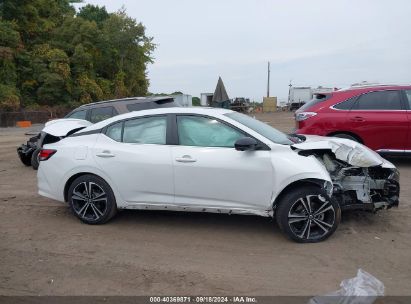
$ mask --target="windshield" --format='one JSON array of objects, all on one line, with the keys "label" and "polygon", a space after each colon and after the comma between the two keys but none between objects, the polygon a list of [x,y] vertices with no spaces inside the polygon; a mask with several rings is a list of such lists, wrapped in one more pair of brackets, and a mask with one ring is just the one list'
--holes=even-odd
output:
[{"label": "windshield", "polygon": [[224,115],[242,124],[277,144],[290,145],[295,143],[285,134],[278,130],[258,120],[252,118],[248,116],[237,112],[228,113]]},{"label": "windshield", "polygon": [[328,100],[331,96],[331,94],[315,94],[313,99],[304,104],[303,106],[298,109],[299,112],[308,110],[308,109],[317,104],[324,101]]}]

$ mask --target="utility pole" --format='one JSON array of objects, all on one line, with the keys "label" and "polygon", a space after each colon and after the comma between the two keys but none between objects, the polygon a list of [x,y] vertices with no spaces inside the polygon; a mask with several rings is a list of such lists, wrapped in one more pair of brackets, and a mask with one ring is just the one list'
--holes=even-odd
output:
[{"label": "utility pole", "polygon": [[270,97],[270,63],[268,60],[268,72],[267,87],[267,97]]},{"label": "utility pole", "polygon": [[288,97],[288,103],[290,106],[291,102],[291,95],[290,97],[292,85],[292,80],[290,80],[289,88]]}]

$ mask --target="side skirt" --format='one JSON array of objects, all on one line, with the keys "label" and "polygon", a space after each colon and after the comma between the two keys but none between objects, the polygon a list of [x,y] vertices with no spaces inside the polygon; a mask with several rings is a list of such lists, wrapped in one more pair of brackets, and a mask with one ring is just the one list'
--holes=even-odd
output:
[{"label": "side skirt", "polygon": [[123,206],[119,208],[123,209],[146,210],[167,210],[171,211],[194,212],[201,212],[214,213],[229,214],[252,215],[267,217],[273,217],[273,210],[260,210],[250,209],[230,208],[232,209],[206,207],[200,206],[177,205],[167,204],[168,205],[154,204],[139,203],[127,204],[127,203]]}]

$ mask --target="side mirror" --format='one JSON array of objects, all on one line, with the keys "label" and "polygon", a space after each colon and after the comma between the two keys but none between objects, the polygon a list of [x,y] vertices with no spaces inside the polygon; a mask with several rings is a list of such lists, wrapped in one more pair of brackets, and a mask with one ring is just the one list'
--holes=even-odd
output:
[{"label": "side mirror", "polygon": [[236,141],[234,146],[236,150],[241,151],[247,151],[256,150],[258,143],[254,138],[246,137],[242,138],[241,138]]}]

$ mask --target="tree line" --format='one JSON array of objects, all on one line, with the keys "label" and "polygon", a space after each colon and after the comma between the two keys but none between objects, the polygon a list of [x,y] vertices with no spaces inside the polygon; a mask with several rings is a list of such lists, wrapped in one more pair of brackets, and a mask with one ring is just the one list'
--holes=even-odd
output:
[{"label": "tree line", "polygon": [[82,0],[0,0],[0,111],[15,111],[24,108],[32,108],[61,106],[72,107],[94,101],[131,96],[143,96],[147,94],[149,83],[146,70],[147,64],[153,62],[152,54],[155,47],[152,37],[147,36],[143,25],[127,15],[124,9],[114,13],[108,13],[104,7],[87,4],[76,11],[73,4]]}]

